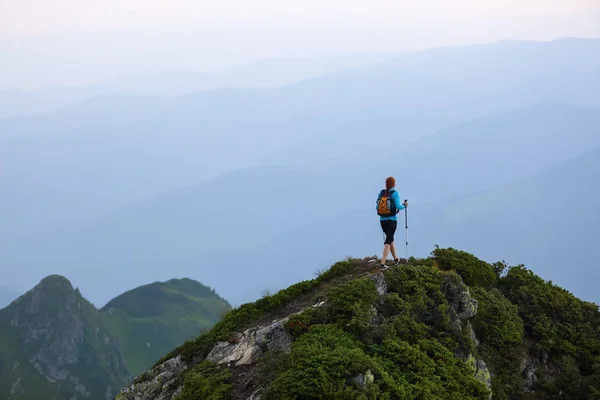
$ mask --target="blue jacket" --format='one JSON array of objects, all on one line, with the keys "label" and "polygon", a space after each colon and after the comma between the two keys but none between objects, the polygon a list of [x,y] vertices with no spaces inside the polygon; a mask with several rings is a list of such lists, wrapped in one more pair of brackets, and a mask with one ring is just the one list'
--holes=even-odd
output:
[{"label": "blue jacket", "polygon": [[[396,188],[393,188],[389,190],[392,194],[392,197],[395,203],[396,207],[398,211],[403,210],[405,207],[403,203],[401,201],[398,192],[394,189]],[[395,215],[391,216],[380,216],[380,220],[390,220],[397,221],[397,217],[398,216]],[[377,202],[376,200],[376,210],[377,208]]]}]

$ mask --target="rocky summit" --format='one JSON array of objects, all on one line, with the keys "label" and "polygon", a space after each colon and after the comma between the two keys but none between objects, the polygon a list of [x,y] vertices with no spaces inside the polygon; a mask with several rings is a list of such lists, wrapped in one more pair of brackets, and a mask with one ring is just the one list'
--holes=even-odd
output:
[{"label": "rocky summit", "polygon": [[568,292],[542,279],[523,266],[508,266],[503,262],[487,263],[463,251],[436,248],[430,257],[423,259],[412,258],[383,272],[378,270],[376,258],[352,259],[337,263],[314,279],[300,283],[230,311],[214,328],[167,354],[152,368],[137,377],[116,396],[117,400],[168,400],[375,399],[543,399],[547,398],[592,399],[600,394],[600,313],[597,305],[581,301]]}]

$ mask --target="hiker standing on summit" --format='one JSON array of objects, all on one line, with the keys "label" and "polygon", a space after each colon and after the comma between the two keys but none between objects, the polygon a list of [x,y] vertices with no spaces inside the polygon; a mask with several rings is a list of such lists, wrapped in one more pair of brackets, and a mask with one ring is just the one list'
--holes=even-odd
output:
[{"label": "hiker standing on summit", "polygon": [[385,265],[390,251],[396,264],[399,262],[396,251],[394,240],[394,235],[397,228],[397,213],[409,206],[406,200],[401,204],[400,198],[395,188],[396,180],[392,177],[386,178],[386,189],[381,190],[377,199],[377,212],[380,217],[380,221],[381,227],[385,235],[384,248],[380,266],[382,270],[389,268]]}]

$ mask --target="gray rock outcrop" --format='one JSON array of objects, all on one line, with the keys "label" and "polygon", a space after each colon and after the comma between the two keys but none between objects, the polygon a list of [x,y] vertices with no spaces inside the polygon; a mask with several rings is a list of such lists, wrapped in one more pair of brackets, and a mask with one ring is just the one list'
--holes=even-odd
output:
[{"label": "gray rock outcrop", "polygon": [[217,343],[208,355],[206,359],[217,364],[223,364],[239,366],[252,364],[256,362],[266,350],[282,350],[286,352],[290,350],[292,339],[286,331],[284,325],[288,318],[278,320],[267,326],[261,327],[253,327],[233,337],[230,341]]},{"label": "gray rock outcrop", "polygon": [[375,283],[378,294],[381,296],[385,295],[387,292],[387,286],[385,278],[382,272],[378,270],[378,272],[372,275],[371,276],[371,280]]},{"label": "gray rock outcrop", "polygon": [[141,375],[133,381],[133,383],[121,391],[117,396],[115,400],[173,400],[182,391],[181,373],[188,368],[181,358],[181,355],[170,359]]},{"label": "gray rock outcrop", "polygon": [[[487,389],[491,390],[491,375],[489,370],[485,362],[478,358],[475,362],[475,373],[474,377],[479,381],[485,385]],[[490,394],[489,397],[490,400],[492,399],[492,394]]]},{"label": "gray rock outcrop", "polygon": [[370,370],[367,370],[366,373],[357,375],[354,379],[355,382],[360,386],[364,388],[365,387],[373,383],[374,381],[374,376]]},{"label": "gray rock outcrop", "polygon": [[534,386],[537,381],[536,368],[534,360],[530,357],[523,361],[521,369],[521,373],[523,377],[524,381],[524,392],[532,392]]}]

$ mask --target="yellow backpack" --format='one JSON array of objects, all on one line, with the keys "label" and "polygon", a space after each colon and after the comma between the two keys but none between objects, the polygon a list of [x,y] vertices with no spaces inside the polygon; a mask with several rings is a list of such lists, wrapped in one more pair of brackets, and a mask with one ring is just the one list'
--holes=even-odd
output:
[{"label": "yellow backpack", "polygon": [[377,207],[377,213],[379,216],[386,217],[395,215],[397,212],[397,208],[394,200],[392,194],[394,191],[393,189],[389,190],[383,189],[379,194],[377,201],[378,206]]}]

